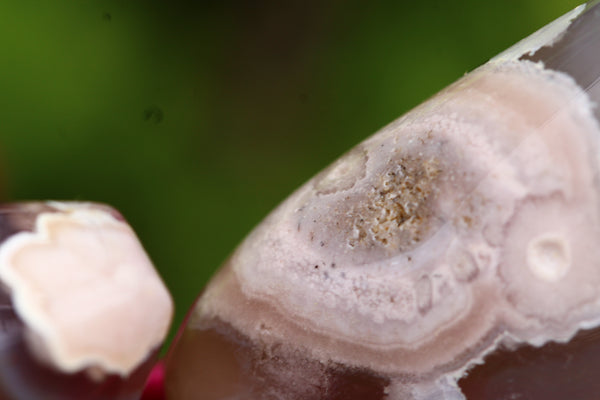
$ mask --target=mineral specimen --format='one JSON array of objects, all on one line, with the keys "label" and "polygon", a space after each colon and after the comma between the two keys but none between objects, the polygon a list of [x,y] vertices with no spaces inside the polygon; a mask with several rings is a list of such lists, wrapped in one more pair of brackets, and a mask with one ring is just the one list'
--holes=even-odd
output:
[{"label": "mineral specimen", "polygon": [[117,211],[98,204],[48,202],[44,203],[25,203],[0,206],[0,323],[0,399],[89,399],[93,400],[138,399],[169,327],[172,311],[171,298],[132,230]]},{"label": "mineral specimen", "polygon": [[596,399],[599,385],[592,371],[599,369],[600,281],[600,133],[594,101],[600,101],[600,5],[581,6],[469,74],[350,151],[295,192],[246,238],[205,289],[195,304],[167,360],[167,395],[170,400],[206,399],[373,400]]}]

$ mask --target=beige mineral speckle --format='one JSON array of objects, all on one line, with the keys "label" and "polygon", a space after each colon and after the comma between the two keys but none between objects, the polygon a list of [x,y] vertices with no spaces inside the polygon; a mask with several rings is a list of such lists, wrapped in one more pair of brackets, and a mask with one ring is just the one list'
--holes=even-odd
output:
[{"label": "beige mineral speckle", "polygon": [[365,200],[357,203],[350,211],[353,233],[348,242],[351,247],[379,245],[396,250],[407,250],[417,245],[421,241],[425,239],[431,227],[431,220],[429,204],[437,194],[437,188],[436,181],[440,174],[439,163],[435,157],[424,159],[418,156],[402,156],[392,162],[391,167],[380,175],[379,180],[369,191]]},{"label": "beige mineral speckle", "polygon": [[0,279],[11,293],[17,314],[26,325],[28,342],[33,353],[53,367],[65,372],[98,371],[126,376],[145,360],[166,336],[172,313],[172,300],[132,229],[107,207],[75,203],[63,204],[54,202],[49,204],[55,211],[38,214],[34,231],[17,233],[0,245]]}]

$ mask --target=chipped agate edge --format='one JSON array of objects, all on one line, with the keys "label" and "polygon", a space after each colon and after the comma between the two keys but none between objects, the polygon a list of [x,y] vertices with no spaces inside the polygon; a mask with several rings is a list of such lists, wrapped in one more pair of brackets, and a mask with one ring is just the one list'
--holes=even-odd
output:
[{"label": "chipped agate edge", "polygon": [[484,65],[356,147],[293,194],[250,234],[206,289],[189,321],[189,329],[202,328],[203,321],[213,317],[224,321],[258,343],[290,343],[315,360],[366,368],[390,377],[389,397],[427,399],[464,399],[456,382],[467,370],[500,345],[528,344],[540,346],[551,341],[566,342],[579,330],[600,325],[600,269],[596,267],[600,256],[599,142],[600,132],[590,99],[568,74],[545,69],[543,64],[519,59],[555,42],[585,6],[580,6],[563,18]]},{"label": "chipped agate edge", "polygon": [[38,213],[33,232],[22,231],[11,236],[0,245],[0,280],[11,295],[16,313],[26,326],[27,342],[34,355],[58,370],[69,373],[87,370],[96,380],[107,374],[128,375],[148,357],[163,341],[168,330],[173,310],[171,297],[133,231],[128,224],[116,218],[111,208],[87,203],[48,202],[45,208],[52,211]]}]

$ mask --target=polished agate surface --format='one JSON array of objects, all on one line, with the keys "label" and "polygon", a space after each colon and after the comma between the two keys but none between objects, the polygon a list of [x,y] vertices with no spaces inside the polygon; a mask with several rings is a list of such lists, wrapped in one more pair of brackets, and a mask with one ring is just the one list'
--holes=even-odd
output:
[{"label": "polished agate surface", "polygon": [[509,50],[496,57],[358,145],[296,191],[272,213],[240,245],[213,278],[195,304],[167,360],[167,395],[170,400],[189,399],[387,399],[391,400],[594,399],[599,385],[592,372],[600,367],[600,213],[600,133],[595,102],[600,101],[596,81],[600,76],[600,8],[592,4],[580,6]]}]

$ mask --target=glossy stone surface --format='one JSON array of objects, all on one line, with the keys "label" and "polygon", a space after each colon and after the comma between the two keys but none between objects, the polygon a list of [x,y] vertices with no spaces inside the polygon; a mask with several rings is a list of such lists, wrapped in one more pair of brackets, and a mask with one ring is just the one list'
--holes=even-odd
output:
[{"label": "glossy stone surface", "polygon": [[517,348],[502,348],[487,356],[484,364],[475,367],[458,383],[467,399],[482,399],[497,400],[514,398],[527,400],[539,399],[552,400],[575,399],[595,399],[600,390],[600,382],[597,377],[597,372],[600,367],[600,329],[583,330],[565,344],[552,342],[538,348],[531,346],[521,346]]},{"label": "glossy stone surface", "polygon": [[[600,148],[600,131],[594,102],[600,100],[595,84],[600,74],[599,5],[581,6],[469,74],[351,150],[295,192],[263,221],[230,257],[200,296],[167,359],[167,395],[170,400],[197,399],[365,399],[414,400],[547,399],[544,387],[527,386],[527,376],[536,372],[555,382],[554,395],[574,393],[582,399],[595,399],[594,382],[584,373],[574,380],[552,378],[566,372],[560,361],[577,359],[578,368],[596,368],[595,358],[586,359],[580,345],[589,339],[593,349],[597,335],[576,332],[600,326]],[[566,388],[575,382],[589,388],[578,393]],[[590,68],[579,68],[578,59]]]}]

